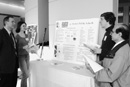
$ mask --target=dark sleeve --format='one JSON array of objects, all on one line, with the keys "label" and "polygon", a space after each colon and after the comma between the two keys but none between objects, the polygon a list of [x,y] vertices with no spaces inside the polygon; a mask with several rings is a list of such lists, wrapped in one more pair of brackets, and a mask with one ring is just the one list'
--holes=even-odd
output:
[{"label": "dark sleeve", "polygon": [[2,35],[3,35],[0,29],[0,50],[2,46]]}]

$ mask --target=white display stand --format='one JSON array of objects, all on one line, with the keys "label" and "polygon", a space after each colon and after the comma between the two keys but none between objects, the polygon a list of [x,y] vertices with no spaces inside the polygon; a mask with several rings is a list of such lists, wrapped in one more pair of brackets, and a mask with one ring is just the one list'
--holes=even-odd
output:
[{"label": "white display stand", "polygon": [[62,62],[54,61],[32,61],[30,64],[30,73],[31,71],[30,80],[30,87],[95,87],[94,79],[92,74],[84,67],[74,64]]}]

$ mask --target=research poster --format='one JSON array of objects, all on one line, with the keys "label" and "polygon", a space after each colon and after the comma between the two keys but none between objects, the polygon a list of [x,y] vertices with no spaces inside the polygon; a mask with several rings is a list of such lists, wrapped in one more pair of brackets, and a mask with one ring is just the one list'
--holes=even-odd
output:
[{"label": "research poster", "polygon": [[[89,58],[93,59],[95,62],[96,58],[96,55],[92,53],[91,49],[89,48],[90,47],[95,47],[93,46],[97,45],[98,39],[99,20],[99,18],[93,18],[89,19],[84,19],[72,20],[56,21],[54,43],[54,59],[61,61],[73,63],[83,64],[84,62],[83,54],[84,55],[85,55]],[[89,47],[88,48],[83,45],[86,44],[89,46]]]},{"label": "research poster", "polygon": [[33,45],[38,43],[38,36],[37,38],[38,34],[38,28],[36,24],[31,24],[27,26],[27,32],[26,32],[28,36],[30,44],[31,42],[32,44]]}]

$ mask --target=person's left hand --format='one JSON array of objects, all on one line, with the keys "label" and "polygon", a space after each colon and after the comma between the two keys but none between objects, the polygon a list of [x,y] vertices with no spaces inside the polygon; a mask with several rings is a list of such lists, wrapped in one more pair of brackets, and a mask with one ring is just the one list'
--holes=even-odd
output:
[{"label": "person's left hand", "polygon": [[93,74],[95,74],[93,70],[89,64],[87,63],[85,63],[86,68]]}]

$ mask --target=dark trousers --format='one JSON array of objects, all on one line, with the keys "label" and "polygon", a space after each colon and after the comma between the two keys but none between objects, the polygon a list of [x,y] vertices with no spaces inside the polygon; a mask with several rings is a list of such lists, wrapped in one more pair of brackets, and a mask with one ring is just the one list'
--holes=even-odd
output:
[{"label": "dark trousers", "polygon": [[0,87],[16,87],[17,83],[17,72],[18,74],[17,69],[14,69],[16,70],[12,73],[0,73]]}]

